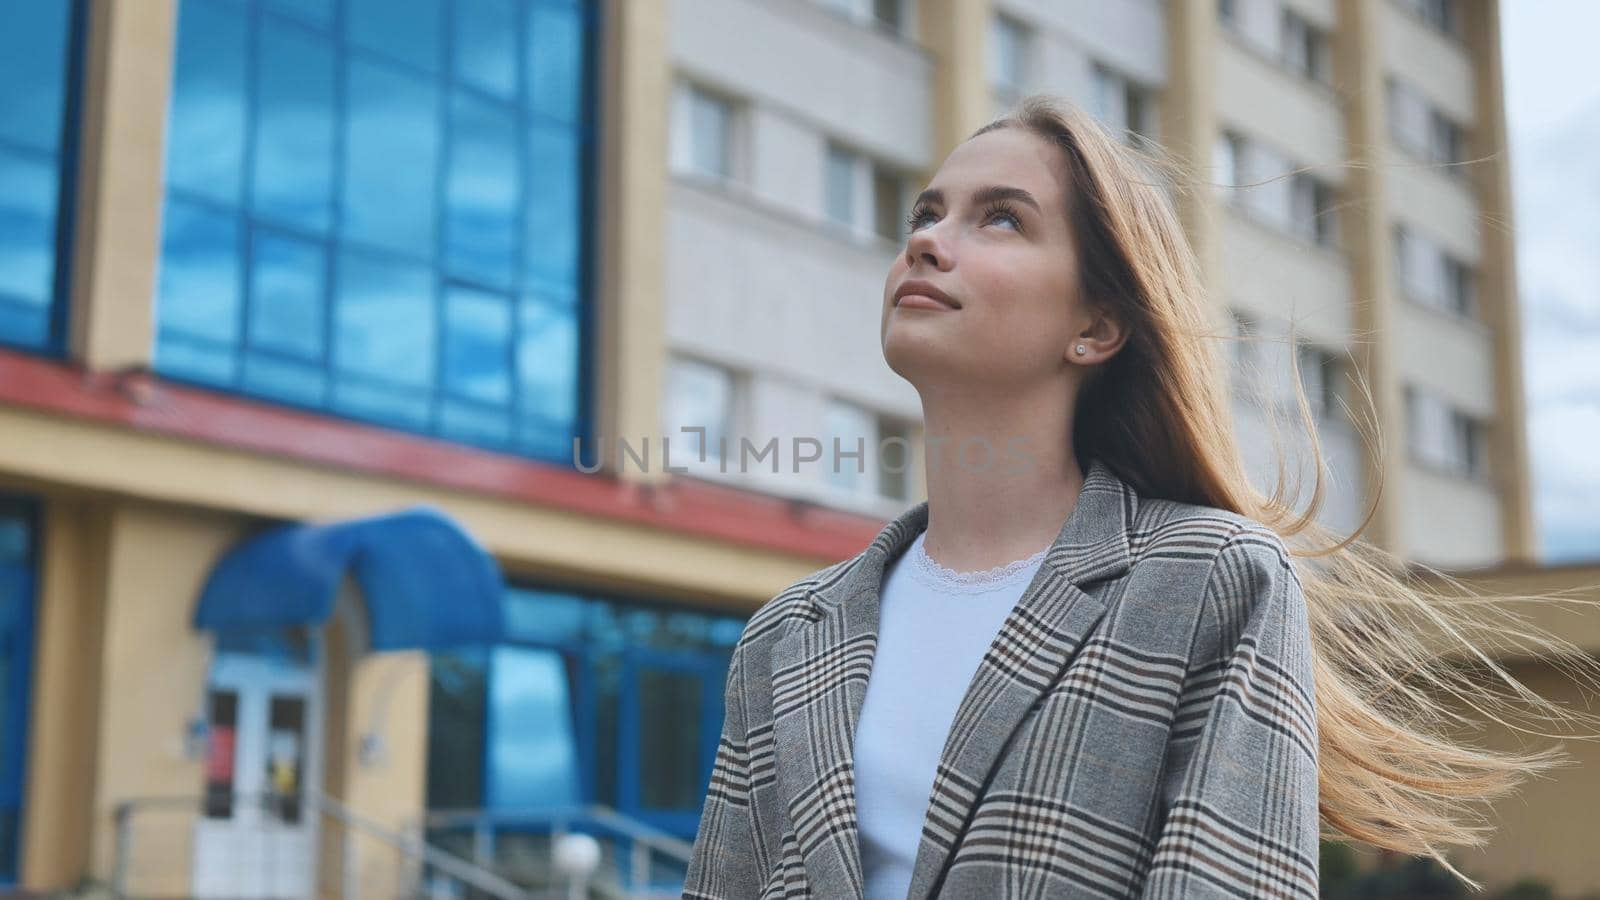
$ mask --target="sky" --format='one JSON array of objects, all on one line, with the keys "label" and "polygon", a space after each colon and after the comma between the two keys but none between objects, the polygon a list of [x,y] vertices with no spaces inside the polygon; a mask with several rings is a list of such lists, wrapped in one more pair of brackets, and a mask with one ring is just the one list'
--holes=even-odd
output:
[{"label": "sky", "polygon": [[1524,373],[1535,512],[1541,556],[1547,563],[1600,560],[1600,54],[1595,53],[1594,36],[1600,33],[1600,3],[1593,0],[1501,0],[1505,97],[1510,144],[1519,291],[1522,307]]}]

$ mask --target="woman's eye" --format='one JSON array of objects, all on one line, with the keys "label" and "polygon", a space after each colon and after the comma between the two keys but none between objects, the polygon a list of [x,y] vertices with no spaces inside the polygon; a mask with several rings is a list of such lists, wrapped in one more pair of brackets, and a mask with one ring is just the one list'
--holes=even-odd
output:
[{"label": "woman's eye", "polygon": [[1016,216],[1007,210],[999,209],[991,212],[988,216],[989,221],[1005,221],[1010,223],[1013,229],[1020,230],[1020,223]]},{"label": "woman's eye", "polygon": [[[989,210],[984,213],[983,222],[1001,221],[1009,222],[1013,230],[1021,231],[1021,223],[1015,214],[1008,209],[1002,207]],[[908,232],[915,231],[928,220],[936,218],[935,214],[930,210],[914,210],[908,217],[905,224]]]}]

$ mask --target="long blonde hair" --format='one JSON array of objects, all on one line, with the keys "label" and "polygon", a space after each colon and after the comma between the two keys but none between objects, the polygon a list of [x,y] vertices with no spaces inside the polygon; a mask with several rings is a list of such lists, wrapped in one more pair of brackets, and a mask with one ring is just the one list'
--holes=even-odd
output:
[{"label": "long blonde hair", "polygon": [[[1475,890],[1481,886],[1451,866],[1441,850],[1450,845],[1480,846],[1495,829],[1473,804],[1513,792],[1523,776],[1570,763],[1559,747],[1528,754],[1499,753],[1463,744],[1440,727],[1445,721],[1473,724],[1441,702],[1449,696],[1508,728],[1519,709],[1543,722],[1596,722],[1539,696],[1511,676],[1486,649],[1489,643],[1527,649],[1596,686],[1596,661],[1568,641],[1530,626],[1507,606],[1514,602],[1563,602],[1561,595],[1489,595],[1435,569],[1408,562],[1360,537],[1376,510],[1376,497],[1356,532],[1341,537],[1315,520],[1324,500],[1323,452],[1296,363],[1290,382],[1317,476],[1306,509],[1296,512],[1291,499],[1302,491],[1297,478],[1291,488],[1280,453],[1276,488],[1267,496],[1252,487],[1235,433],[1229,386],[1217,344],[1234,336],[1216,329],[1198,262],[1157,173],[1177,191],[1211,186],[1152,142],[1130,148],[1069,101],[1036,93],[972,135],[1002,128],[1025,129],[1058,147],[1068,170],[1067,203],[1080,274],[1079,295],[1129,327],[1126,345],[1083,386],[1072,440],[1078,459],[1099,459],[1145,495],[1207,505],[1238,512],[1271,527],[1290,547],[1310,611],[1320,740],[1320,807],[1323,837],[1431,857]],[[1381,447],[1382,433],[1345,409],[1370,446]],[[1452,655],[1480,665],[1492,678],[1474,678]],[[1370,392],[1360,374],[1354,374],[1373,419]]]}]

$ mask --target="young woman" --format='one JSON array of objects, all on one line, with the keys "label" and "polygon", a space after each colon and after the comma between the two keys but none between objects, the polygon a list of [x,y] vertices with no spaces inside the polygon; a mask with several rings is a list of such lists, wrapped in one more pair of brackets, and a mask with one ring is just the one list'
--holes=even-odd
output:
[{"label": "young woman", "polygon": [[1423,726],[1439,717],[1428,690],[1495,697],[1439,662],[1397,624],[1408,610],[1449,626],[1448,604],[1405,579],[1400,563],[1352,537],[1319,550],[1315,568],[1283,540],[1294,535],[1330,537],[1315,524],[1321,480],[1305,513],[1251,489],[1234,435],[1227,387],[1195,261],[1166,197],[1132,153],[1069,103],[1034,96],[951,151],[909,214],[907,243],[887,273],[880,336],[887,363],[919,390],[926,429],[928,498],[890,522],[862,554],[796,581],[755,613],[737,644],[727,682],[725,724],[685,888],[685,898],[1317,897],[1321,825],[1370,844],[1436,856],[1439,844],[1482,842],[1459,818],[1465,802],[1505,792],[1520,774],[1556,763],[1546,754],[1505,757],[1454,745]]}]

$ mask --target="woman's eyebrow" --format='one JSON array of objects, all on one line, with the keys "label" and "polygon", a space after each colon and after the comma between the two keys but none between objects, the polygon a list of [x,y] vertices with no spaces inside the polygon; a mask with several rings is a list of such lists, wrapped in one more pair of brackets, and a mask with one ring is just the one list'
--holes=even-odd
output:
[{"label": "woman's eyebrow", "polygon": [[[1017,187],[1002,185],[989,185],[975,191],[972,198],[975,205],[1005,200],[1013,200],[1028,205],[1042,215],[1042,207],[1029,192]],[[923,191],[916,199],[915,204],[928,203],[938,205],[944,205],[944,194],[942,190],[934,188]]]}]

